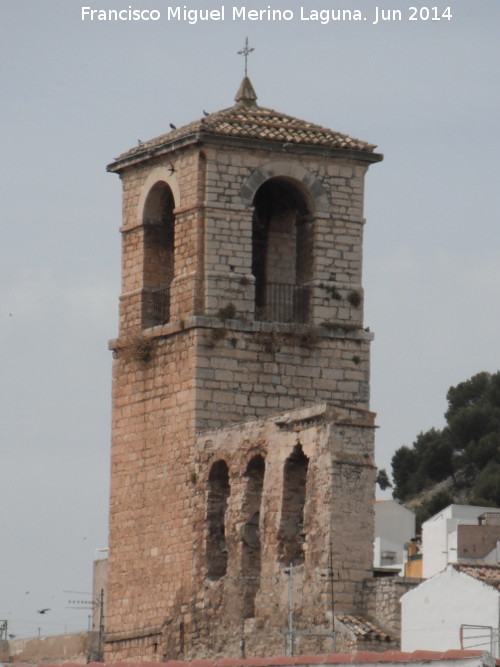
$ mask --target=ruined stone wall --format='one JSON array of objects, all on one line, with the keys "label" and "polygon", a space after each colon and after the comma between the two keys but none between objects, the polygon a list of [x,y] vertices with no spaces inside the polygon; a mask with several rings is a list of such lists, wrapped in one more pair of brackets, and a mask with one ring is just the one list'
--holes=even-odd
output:
[{"label": "ruined stone wall", "polygon": [[401,636],[401,596],[419,584],[421,580],[395,576],[391,577],[370,578],[364,581],[361,599],[359,605],[362,612],[367,618],[376,619],[378,624],[385,630],[394,636],[397,646],[400,646]]},{"label": "ruined stone wall", "polygon": [[[200,434],[197,440],[196,496],[198,506],[195,549],[193,599],[175,621],[182,625],[185,656],[204,654],[234,656],[267,654],[282,651],[289,628],[290,605],[294,611],[293,628],[296,646],[302,651],[332,650],[331,624],[333,608],[352,613],[355,609],[354,601],[362,581],[370,572],[373,540],[373,519],[368,509],[373,506],[374,470],[371,420],[359,413],[355,416],[337,408],[320,406]],[[228,468],[230,491],[223,521],[225,536],[226,568],[219,578],[207,576],[207,541],[209,533],[206,508],[210,472],[214,463],[224,461]],[[282,543],[287,537],[283,522],[287,489],[284,474],[286,463],[299,446],[308,462],[301,533],[303,537],[302,552],[288,557]],[[249,546],[246,530],[249,476],[249,463],[259,456],[264,461],[263,486],[256,528]],[[341,430],[350,430],[358,445],[355,453],[343,449]],[[168,631],[165,635],[165,653],[171,655],[175,647],[175,636]],[[245,555],[250,547],[252,562],[260,562],[260,568],[245,571]],[[250,597],[254,598],[252,606],[244,603]],[[215,617],[206,611],[217,609]],[[289,558],[295,560],[291,570]]]}]

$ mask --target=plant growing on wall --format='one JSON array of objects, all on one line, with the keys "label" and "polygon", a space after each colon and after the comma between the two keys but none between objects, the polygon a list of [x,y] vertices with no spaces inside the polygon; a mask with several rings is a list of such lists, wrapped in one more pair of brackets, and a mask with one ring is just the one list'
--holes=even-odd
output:
[{"label": "plant growing on wall", "polygon": [[233,303],[228,303],[227,305],[217,311],[217,316],[224,322],[230,319],[234,319],[237,313],[237,310]]},{"label": "plant growing on wall", "polygon": [[354,307],[358,307],[361,305],[362,299],[361,294],[357,291],[351,291],[348,296],[347,299],[352,306]]},{"label": "plant growing on wall", "polygon": [[153,339],[144,337],[142,334],[138,333],[128,337],[119,345],[115,349],[115,353],[127,361],[141,361],[145,362],[150,360],[153,349]]}]

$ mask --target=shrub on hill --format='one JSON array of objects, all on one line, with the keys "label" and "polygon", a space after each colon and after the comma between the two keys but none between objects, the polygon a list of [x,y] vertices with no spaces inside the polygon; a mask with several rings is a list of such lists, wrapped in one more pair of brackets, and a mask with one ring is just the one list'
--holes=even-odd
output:
[{"label": "shrub on hill", "polygon": [[432,428],[418,435],[411,447],[405,445],[397,449],[392,459],[393,497],[403,502],[407,502],[445,480],[451,481],[447,486],[420,503],[419,519],[424,520],[458,498],[464,503],[489,506],[500,505],[500,372],[493,374],[482,372],[450,389],[447,394],[448,408],[445,414],[446,426],[441,430]]}]

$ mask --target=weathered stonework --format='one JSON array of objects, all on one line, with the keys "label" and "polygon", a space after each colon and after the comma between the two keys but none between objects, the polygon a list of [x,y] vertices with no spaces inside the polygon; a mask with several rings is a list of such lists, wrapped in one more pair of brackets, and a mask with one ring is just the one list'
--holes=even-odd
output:
[{"label": "weathered stonework", "polygon": [[[292,642],[303,651],[331,650],[334,611],[355,612],[360,585],[371,569],[373,530],[373,414],[369,412],[369,345],[373,335],[363,328],[363,293],[361,280],[364,176],[368,165],[381,159],[368,144],[265,110],[242,98],[235,107],[133,149],[109,166],[123,181],[122,280],[119,339],[114,340],[112,452],[106,660],[161,659],[203,656],[282,653]],[[268,128],[289,126],[286,144],[267,139]]]},{"label": "weathered stonework", "polygon": [[358,605],[360,612],[369,618],[375,618],[396,640],[395,648],[400,649],[401,625],[401,596],[418,585],[422,580],[395,576],[391,577],[370,578],[364,581],[361,598]]}]

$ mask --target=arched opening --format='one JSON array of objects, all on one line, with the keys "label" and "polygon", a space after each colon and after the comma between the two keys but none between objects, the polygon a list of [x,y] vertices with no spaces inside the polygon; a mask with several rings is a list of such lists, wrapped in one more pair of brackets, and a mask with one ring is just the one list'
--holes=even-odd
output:
[{"label": "arched opening", "polygon": [[259,524],[265,466],[264,458],[260,455],[256,455],[249,462],[245,472],[247,480],[242,510],[243,523],[240,533],[240,537],[242,544],[241,573],[243,580],[243,618],[250,618],[255,616],[255,597],[260,586],[261,562],[261,546]]},{"label": "arched opening", "polygon": [[309,291],[307,283],[312,278],[312,217],[310,207],[303,192],[294,181],[281,177],[273,177],[264,182],[256,192],[254,199],[252,262],[252,271],[255,278],[255,305],[256,319],[271,321],[296,322],[306,322],[309,314]]},{"label": "arched opening", "polygon": [[218,579],[226,574],[228,557],[226,544],[225,521],[227,506],[227,500],[230,494],[228,467],[224,460],[214,462],[210,470],[208,481],[207,516],[207,530],[206,549],[207,571],[209,578]]},{"label": "arched opening", "polygon": [[158,182],[150,190],[145,202],[143,216],[144,242],[143,287],[144,292],[143,311],[143,326],[147,327],[168,322],[170,315],[170,286],[174,276],[174,254],[175,234],[174,199],[170,187],[164,182]]},{"label": "arched opening", "polygon": [[279,535],[279,555],[280,561],[286,564],[298,565],[304,561],[304,544],[305,540],[304,523],[304,509],[306,497],[306,484],[309,459],[305,455],[300,444],[294,447],[290,456],[286,459],[284,468],[281,516]]}]

